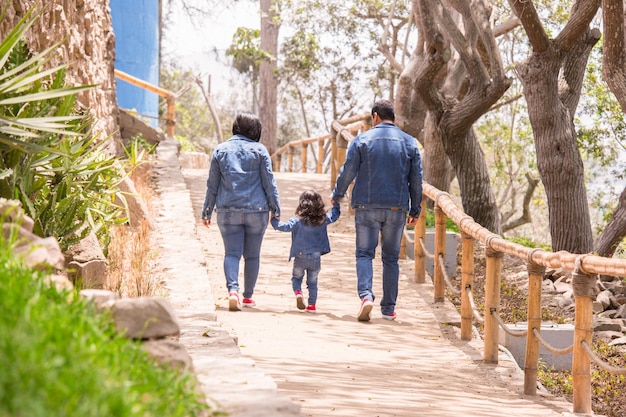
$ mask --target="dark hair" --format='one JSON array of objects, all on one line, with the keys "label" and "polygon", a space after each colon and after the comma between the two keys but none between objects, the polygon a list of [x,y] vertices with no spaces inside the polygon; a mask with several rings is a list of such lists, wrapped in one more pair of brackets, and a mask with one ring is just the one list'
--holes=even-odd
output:
[{"label": "dark hair", "polygon": [[244,112],[237,114],[233,123],[232,130],[233,135],[242,135],[248,138],[257,142],[260,140],[262,129],[262,125],[259,119],[255,114],[251,113]]},{"label": "dark hair", "polygon": [[323,199],[319,193],[313,190],[307,190],[302,193],[299,198],[299,203],[295,213],[307,223],[316,226],[323,224],[325,221],[326,212],[325,212]]},{"label": "dark hair", "polygon": [[372,116],[376,113],[378,114],[381,120],[388,120],[395,121],[395,115],[393,103],[391,101],[382,99],[376,102],[372,108],[371,112]]}]

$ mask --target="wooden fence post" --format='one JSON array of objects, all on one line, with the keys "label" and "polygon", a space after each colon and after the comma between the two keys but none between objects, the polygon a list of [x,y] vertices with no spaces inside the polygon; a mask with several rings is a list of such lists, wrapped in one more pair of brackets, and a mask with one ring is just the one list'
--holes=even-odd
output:
[{"label": "wooden fence post", "polygon": [[502,260],[503,254],[494,250],[489,247],[489,238],[487,239],[486,258],[485,307],[484,318],[484,363],[498,364],[499,325],[493,314],[498,314],[500,305],[500,278]]},{"label": "wooden fence post", "polygon": [[580,265],[583,257],[577,258],[575,269],[572,275],[572,286],[575,299],[575,323],[573,350],[572,375],[573,395],[573,413],[592,414],[591,399],[591,370],[590,366],[591,360],[584,348],[583,343],[586,343],[590,347],[592,346],[593,326],[593,307],[595,276],[584,273]]},{"label": "wooden fence post", "polygon": [[528,263],[527,268],[529,279],[527,310],[527,332],[524,369],[524,393],[528,395],[536,395],[537,389],[538,368],[539,358],[540,342],[534,333],[534,328],[540,333],[542,319],[541,302],[542,280],[546,267]]},{"label": "wooden fence post", "polygon": [[461,340],[472,340],[473,320],[474,314],[467,289],[473,289],[474,273],[474,238],[470,235],[464,232],[461,232],[462,242],[462,266],[461,311]]},{"label": "wooden fence post", "polygon": [[443,302],[445,299],[445,282],[443,274],[444,265],[439,262],[440,254],[445,261],[446,229],[446,219],[447,217],[441,208],[437,205],[435,205],[435,227],[434,264],[434,302]]},{"label": "wooden fence post", "polygon": [[301,161],[302,165],[301,172],[306,174],[307,170],[307,166],[308,148],[308,144],[303,144],[301,148]]},{"label": "wooden fence post", "polygon": [[421,245],[421,241],[425,242],[426,236],[426,198],[423,198],[421,204],[421,212],[416,225],[414,235],[414,260],[415,266],[414,277],[415,283],[425,283],[425,265],[426,255]]}]

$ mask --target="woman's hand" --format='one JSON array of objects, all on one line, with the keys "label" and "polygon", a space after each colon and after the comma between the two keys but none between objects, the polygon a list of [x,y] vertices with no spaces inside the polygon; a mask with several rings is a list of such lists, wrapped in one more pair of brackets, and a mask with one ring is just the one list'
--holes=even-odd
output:
[{"label": "woman's hand", "polygon": [[202,222],[207,228],[209,227],[211,223],[210,219],[203,219]]}]

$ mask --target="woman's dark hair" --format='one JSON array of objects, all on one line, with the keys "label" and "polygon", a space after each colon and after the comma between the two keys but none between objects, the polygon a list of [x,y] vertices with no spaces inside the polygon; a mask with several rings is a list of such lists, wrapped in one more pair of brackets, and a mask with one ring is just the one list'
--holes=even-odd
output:
[{"label": "woman's dark hair", "polygon": [[307,223],[316,226],[323,224],[325,222],[326,216],[323,199],[319,193],[313,190],[307,190],[302,193],[299,198],[299,203],[296,209],[295,214],[301,218]]},{"label": "woman's dark hair", "polygon": [[393,104],[390,100],[383,100],[376,101],[371,111],[372,117],[376,113],[378,114],[381,120],[388,120],[395,121],[395,113]]},{"label": "woman's dark hair", "polygon": [[232,130],[233,135],[242,135],[248,138],[257,142],[260,140],[262,129],[262,125],[259,119],[256,115],[252,113],[239,113],[237,114],[233,123]]}]

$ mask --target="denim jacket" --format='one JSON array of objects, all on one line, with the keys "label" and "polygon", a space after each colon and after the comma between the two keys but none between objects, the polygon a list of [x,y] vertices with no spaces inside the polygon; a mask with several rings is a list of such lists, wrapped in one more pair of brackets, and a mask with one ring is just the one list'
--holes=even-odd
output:
[{"label": "denim jacket", "polygon": [[331,211],[327,213],[325,222],[318,226],[308,224],[299,217],[295,216],[289,219],[288,222],[282,222],[275,218],[271,218],[271,224],[275,230],[292,233],[292,243],[290,251],[289,260],[297,255],[308,254],[318,252],[322,255],[326,254],[330,252],[330,245],[327,230],[328,224],[334,223],[340,216],[340,205],[337,201],[333,206]]},{"label": "denim jacket", "polygon": [[220,211],[242,211],[246,212],[259,211],[271,211],[272,216],[280,216],[280,206],[278,192],[273,173],[269,154],[264,145],[240,135],[235,135],[227,141],[217,145],[212,155],[207,183],[207,190],[204,205],[202,211],[202,219],[210,220],[214,206]]},{"label": "denim jacket", "polygon": [[344,197],[351,182],[355,181],[350,201],[354,209],[394,209],[408,210],[408,214],[413,217],[418,217],[421,209],[422,193],[422,167],[420,154],[416,139],[402,131],[393,123],[383,122],[357,136],[349,145],[345,162],[339,173],[333,193],[332,198],[337,201]]}]

